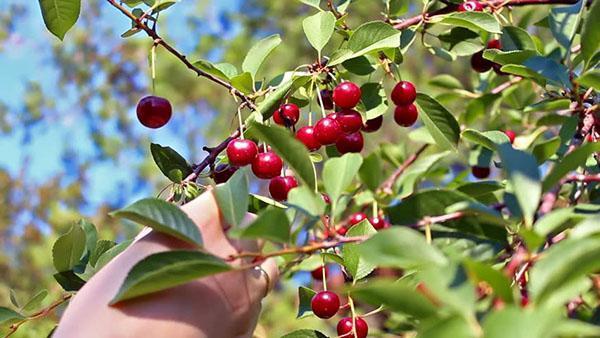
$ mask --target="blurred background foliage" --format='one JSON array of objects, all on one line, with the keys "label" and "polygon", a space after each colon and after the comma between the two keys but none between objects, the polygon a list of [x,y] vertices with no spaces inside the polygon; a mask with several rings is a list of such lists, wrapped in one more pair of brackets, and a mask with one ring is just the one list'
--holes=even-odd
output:
[{"label": "blurred background foliage", "polygon": [[[142,34],[126,39],[119,37],[131,24],[104,1],[85,1],[79,21],[63,44],[44,29],[37,2],[6,0],[0,2],[0,134],[0,247],[0,300],[4,306],[10,304],[10,289],[21,303],[41,289],[49,289],[48,304],[60,295],[60,287],[52,279],[51,243],[82,215],[95,223],[102,238],[122,240],[133,236],[138,228],[118,223],[107,216],[107,212],[144,196],[155,195],[168,184],[149,156],[150,141],[171,146],[192,161],[203,159],[202,145],[213,145],[235,128],[235,103],[228,94],[214,84],[198,78],[170,55],[158,50],[157,94],[169,98],[174,105],[174,119],[163,129],[154,132],[139,126],[135,117],[135,105],[140,98],[150,92],[148,54],[152,41]],[[258,74],[268,81],[283,72],[314,61],[315,55],[304,36],[301,21],[312,10],[298,1],[245,0],[183,0],[160,17],[159,32],[192,60],[200,58],[239,65],[254,41],[278,32],[284,40]],[[477,86],[493,84],[470,70],[468,56],[449,62],[433,55],[417,42],[406,54],[400,72],[403,78],[412,80],[420,90],[435,95],[458,112],[465,110],[466,100],[449,100],[459,94],[431,86],[428,81],[438,74],[452,74],[467,90],[477,90]],[[313,318],[295,320],[296,305],[294,285],[283,285],[277,295],[267,299],[265,315],[257,332],[272,338],[297,328],[309,327],[331,332],[324,322]],[[534,97],[519,97],[519,85],[502,95],[514,96],[514,100],[504,100],[504,106],[480,109],[474,123],[491,127],[512,123],[511,116],[519,116],[519,109],[533,102]],[[360,0],[352,2],[348,24],[352,28],[369,20],[382,19],[384,1]],[[396,144],[408,147],[407,132],[388,123],[371,142]],[[38,337],[46,335],[54,325],[56,317],[24,324],[15,337]],[[518,9],[514,22],[535,23],[548,12],[541,7]],[[397,13],[402,16],[420,13],[414,2]],[[543,40],[548,34],[540,30],[531,33]],[[329,46],[338,46],[342,37],[337,37]],[[324,54],[330,54],[335,47],[327,47]],[[518,131],[530,126],[513,126]],[[492,108],[493,114],[482,115]]]}]

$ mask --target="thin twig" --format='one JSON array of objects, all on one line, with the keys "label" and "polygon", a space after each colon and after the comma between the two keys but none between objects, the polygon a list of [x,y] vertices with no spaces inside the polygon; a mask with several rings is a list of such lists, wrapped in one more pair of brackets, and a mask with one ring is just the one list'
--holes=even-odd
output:
[{"label": "thin twig", "polygon": [[18,322],[11,325],[8,334],[4,337],[9,337],[17,331],[20,326],[29,321],[45,317],[54,311],[53,310],[70,299],[74,294],[65,294],[62,298],[49,305],[49,306],[29,316]]},{"label": "thin twig", "polygon": [[407,168],[416,161],[421,154],[428,148],[428,144],[424,144],[421,148],[417,150],[417,152],[407,158],[398,169],[395,170],[390,177],[383,182],[376,191],[389,195],[393,193],[392,187],[398,179]]}]

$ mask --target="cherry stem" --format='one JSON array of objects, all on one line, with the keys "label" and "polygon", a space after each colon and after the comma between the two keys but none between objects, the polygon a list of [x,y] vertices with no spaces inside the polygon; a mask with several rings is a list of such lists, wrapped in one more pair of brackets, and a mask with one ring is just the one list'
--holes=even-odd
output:
[{"label": "cherry stem", "polygon": [[244,140],[243,122],[241,111],[241,105],[238,109],[237,113],[240,135],[240,139]]},{"label": "cherry stem", "polygon": [[152,87],[152,91],[153,95],[156,95],[156,89],[155,85],[156,75],[156,48],[157,44],[153,44],[153,45],[151,49],[151,71]]},{"label": "cherry stem", "polygon": [[320,106],[322,115],[322,117],[326,117],[326,114],[320,90],[319,91],[318,85],[315,84],[317,94],[319,101]]}]

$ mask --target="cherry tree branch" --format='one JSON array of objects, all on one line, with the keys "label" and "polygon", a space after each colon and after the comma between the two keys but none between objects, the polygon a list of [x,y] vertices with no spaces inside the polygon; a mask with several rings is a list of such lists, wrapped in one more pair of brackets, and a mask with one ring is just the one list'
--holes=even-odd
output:
[{"label": "cherry tree branch", "polygon": [[407,158],[398,169],[395,170],[379,187],[376,191],[389,195],[393,193],[392,189],[394,184],[406,169],[416,161],[419,157],[427,148],[429,144],[425,144],[420,148],[412,155]]},{"label": "cherry tree branch", "polygon": [[135,23],[136,27],[144,31],[147,35],[153,39],[154,43],[162,46],[163,47],[199,76],[206,78],[215,83],[227,89],[231,94],[240,99],[252,110],[256,110],[256,107],[251,99],[236,89],[228,82],[210,74],[193,65],[187,58],[187,57],[178,51],[161,37],[154,29],[149,27],[142,19],[137,17],[130,11],[115,0],[107,0],[107,2],[117,9]]},{"label": "cherry tree branch", "polygon": [[[574,4],[578,2],[578,0],[494,0],[490,1],[484,1],[480,3],[485,7],[489,7],[495,9],[505,7],[516,6],[539,5],[549,5],[570,4]],[[427,13],[422,14],[406,19],[394,24],[393,27],[397,29],[402,30],[420,23],[425,19],[426,20],[433,17],[457,11],[458,5],[453,4]]]},{"label": "cherry tree branch", "polygon": [[56,308],[70,299],[74,294],[65,294],[62,298],[54,302],[47,307],[11,325],[8,334],[4,337],[8,337],[15,333],[19,328],[20,326],[29,321],[45,317],[53,312]]}]

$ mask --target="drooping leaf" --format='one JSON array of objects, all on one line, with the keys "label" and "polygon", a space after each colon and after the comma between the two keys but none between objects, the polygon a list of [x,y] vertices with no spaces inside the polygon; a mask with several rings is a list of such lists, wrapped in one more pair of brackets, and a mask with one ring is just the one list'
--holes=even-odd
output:
[{"label": "drooping leaf", "polygon": [[471,141],[490,150],[495,151],[498,145],[503,143],[507,143],[510,141],[508,137],[503,132],[499,131],[491,131],[481,132],[471,129],[467,129],[462,132],[462,137]]},{"label": "drooping leaf", "polygon": [[436,142],[436,144],[443,149],[455,151],[460,137],[460,126],[452,114],[443,106],[437,101],[431,97],[422,93],[418,93],[416,101],[420,108],[419,113],[421,119]]},{"label": "drooping leaf", "polygon": [[[358,280],[367,276],[375,269],[376,265],[371,262],[366,261],[362,256],[362,252],[359,248],[359,244],[351,243],[346,243],[342,249],[342,254],[344,261],[344,265],[348,273],[353,276],[354,280]],[[369,221],[363,219],[363,221],[353,226],[347,231],[346,236],[352,237],[357,236],[366,236],[371,235],[377,232],[370,223]]]},{"label": "drooping leaf", "polygon": [[67,233],[59,237],[54,244],[52,250],[53,262],[55,269],[59,272],[68,271],[74,268],[79,262],[85,250],[86,242],[85,232],[84,231],[79,224],[74,224]]},{"label": "drooping leaf", "polygon": [[347,153],[340,157],[330,159],[325,163],[322,175],[325,188],[325,190],[331,199],[332,203],[336,203],[337,200],[343,192],[352,182],[356,177],[363,161],[361,155],[354,153]]},{"label": "drooping leaf", "polygon": [[63,40],[65,35],[68,31],[76,22],[80,14],[81,0],[38,0],[41,10],[45,25],[50,32],[61,40]]},{"label": "drooping leaf", "polygon": [[382,175],[379,174],[382,172],[382,165],[380,156],[376,151],[367,156],[364,160],[359,170],[359,176],[362,182],[366,185],[369,190],[375,191],[381,183],[383,179]]},{"label": "drooping leaf", "polygon": [[336,56],[332,55],[329,65],[337,65],[349,59],[385,49],[392,48],[396,48],[400,46],[400,31],[395,29],[388,24],[382,21],[371,21],[363,24],[356,29],[348,41],[347,47],[347,51],[338,52]]},{"label": "drooping leaf", "polygon": [[189,163],[183,157],[170,147],[164,147],[158,144],[151,143],[151,153],[155,162],[163,174],[173,182],[179,183],[193,171]]},{"label": "drooping leaf", "polygon": [[287,204],[292,205],[297,208],[301,208],[306,213],[313,216],[317,217],[323,214],[325,210],[326,205],[322,198],[315,193],[310,187],[304,185],[293,189],[289,192],[288,197]]},{"label": "drooping leaf", "polygon": [[281,43],[281,39],[278,34],[274,34],[263,39],[257,42],[250,50],[247,54],[242,64],[242,71],[250,73],[252,79],[256,79],[256,74],[265,60],[272,51]]},{"label": "drooping leaf", "polygon": [[220,209],[223,216],[228,223],[234,226],[240,225],[248,210],[249,190],[249,180],[246,169],[243,168],[236,171],[232,177],[227,182],[218,185],[215,189],[215,195]]},{"label": "drooping leaf", "polygon": [[330,39],[334,31],[336,18],[331,12],[327,11],[328,12],[318,12],[317,14],[310,16],[303,20],[302,25],[306,36],[311,45],[320,53]]},{"label": "drooping leaf", "polygon": [[298,295],[299,303],[298,312],[296,318],[301,318],[304,314],[312,312],[311,302],[316,292],[313,290],[303,286],[298,287]]},{"label": "drooping leaf", "polygon": [[485,31],[491,33],[502,33],[499,23],[491,14],[482,12],[456,12],[443,17],[438,23],[462,27],[475,31]]},{"label": "drooping leaf", "polygon": [[365,116],[367,120],[383,115],[388,109],[388,103],[386,98],[386,94],[384,88],[378,83],[371,82],[367,82],[361,86],[361,100],[364,106],[365,110]]},{"label": "drooping leaf", "polygon": [[77,291],[85,285],[86,281],[77,275],[71,270],[67,271],[59,272],[53,275],[53,276],[60,286],[66,291]]},{"label": "drooping leaf", "polygon": [[202,240],[200,232],[197,225],[178,207],[161,199],[153,198],[147,198],[138,201],[125,208],[112,212],[111,216],[119,218],[123,218],[152,228],[157,231],[161,232],[190,243],[198,245],[202,245]]},{"label": "drooping leaf", "polygon": [[267,209],[263,210],[253,222],[243,229],[241,229],[239,237],[241,238],[256,239],[265,239],[277,242],[288,242],[290,235],[290,222],[284,209],[273,207],[268,207]]},{"label": "drooping leaf", "polygon": [[128,273],[116,296],[112,299],[111,304],[115,304],[122,301],[144,295],[167,289],[207,276],[212,275],[230,270],[231,267],[218,258],[209,254],[197,251],[178,250],[176,251],[169,251],[153,254],[143,259],[134,265]]}]

